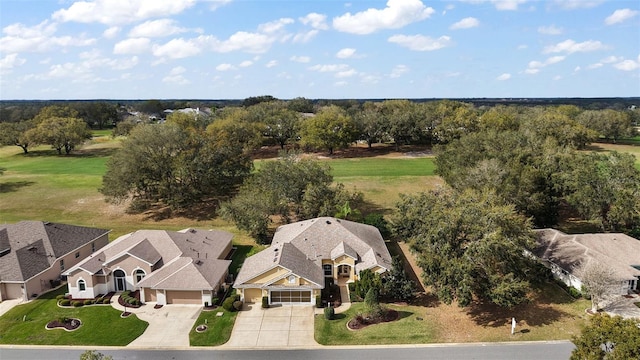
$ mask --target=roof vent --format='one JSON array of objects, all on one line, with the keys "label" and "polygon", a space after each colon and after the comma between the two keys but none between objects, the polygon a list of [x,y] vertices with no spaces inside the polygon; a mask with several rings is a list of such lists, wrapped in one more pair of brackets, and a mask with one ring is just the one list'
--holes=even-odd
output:
[{"label": "roof vent", "polygon": [[278,248],[274,248],[274,252],[276,252],[280,250]]},{"label": "roof vent", "polygon": [[326,224],[331,224],[331,221],[327,220],[326,219]]},{"label": "roof vent", "polygon": [[26,249],[32,252],[36,252],[37,251],[37,247],[33,246],[31,246]]},{"label": "roof vent", "polygon": [[198,260],[194,263],[197,265],[202,265],[203,262],[200,260]]},{"label": "roof vent", "polygon": [[197,230],[193,229],[188,230],[192,233],[196,233],[196,231]]}]

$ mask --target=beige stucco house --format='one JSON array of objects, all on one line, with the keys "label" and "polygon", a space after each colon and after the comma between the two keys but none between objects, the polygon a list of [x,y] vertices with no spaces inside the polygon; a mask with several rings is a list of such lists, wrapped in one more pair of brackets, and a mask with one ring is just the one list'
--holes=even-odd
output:
[{"label": "beige stucco house", "polygon": [[381,274],[391,268],[392,260],[384,241],[378,229],[372,226],[330,217],[323,217],[280,226],[276,231],[271,246],[259,253],[247,258],[241,268],[234,285],[244,302],[261,302],[262,296],[268,296],[270,304],[315,304],[316,297],[324,287],[326,278],[332,278],[338,283],[355,282],[361,270],[370,269]]},{"label": "beige stucco house", "polygon": [[640,241],[627,235],[620,233],[567,234],[554,229],[547,229],[536,230],[537,238],[537,246],[533,253],[542,260],[545,265],[549,267],[556,278],[562,281],[568,286],[581,290],[582,282],[577,270],[583,264],[587,264],[591,262],[598,262],[612,269],[619,282],[613,285],[618,289],[618,293],[622,295],[640,289]]},{"label": "beige stucco house", "polygon": [[128,290],[140,290],[140,297],[143,302],[155,302],[160,305],[171,304],[210,304],[228,275],[228,268],[231,262],[228,258],[232,249],[232,234],[225,231],[186,229],[181,231],[141,230],[122,236],[88,258],[67,271],[69,292],[73,298],[83,299],[96,297],[97,295]]},{"label": "beige stucco house", "polygon": [[94,252],[108,244],[108,230],[56,223],[37,221],[22,221],[15,224],[0,224],[0,301],[11,299],[20,299],[27,300],[51,289],[53,285],[60,284],[62,272],[78,263]]}]

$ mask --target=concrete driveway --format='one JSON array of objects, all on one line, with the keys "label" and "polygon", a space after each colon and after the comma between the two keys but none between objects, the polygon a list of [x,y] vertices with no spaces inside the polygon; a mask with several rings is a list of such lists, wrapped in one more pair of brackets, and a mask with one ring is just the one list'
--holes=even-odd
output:
[{"label": "concrete driveway", "polygon": [[635,318],[640,319],[640,309],[633,303],[640,302],[640,295],[636,294],[631,294],[626,297],[622,296],[617,296],[616,299],[602,309],[609,314],[613,316],[618,315],[624,318]]},{"label": "concrete driveway", "polygon": [[[148,304],[137,309],[127,308],[127,311],[134,313],[142,320],[147,321],[149,325],[143,334],[126,346],[128,347],[139,348],[168,348],[187,347],[190,345],[189,340],[189,334],[202,309],[201,305],[178,305],[176,304],[166,305],[159,309],[154,309],[154,303],[146,303]],[[112,302],[112,306],[117,309],[122,311],[123,309],[118,303],[118,299],[114,296]]]},{"label": "concrete driveway", "polygon": [[314,308],[310,306],[281,306],[264,309],[258,304],[245,304],[243,309],[238,315],[230,339],[223,347],[236,348],[289,348],[294,347],[307,348],[320,346],[314,341]]},{"label": "concrete driveway", "polygon": [[14,307],[24,302],[23,299],[9,299],[1,302],[0,303],[0,316],[12,309]]}]

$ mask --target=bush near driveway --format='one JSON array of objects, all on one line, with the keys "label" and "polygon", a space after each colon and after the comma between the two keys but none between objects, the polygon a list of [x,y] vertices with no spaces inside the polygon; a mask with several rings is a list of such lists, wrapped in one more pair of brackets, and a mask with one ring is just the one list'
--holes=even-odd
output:
[{"label": "bush near driveway", "polygon": [[[124,319],[120,318],[120,311],[106,306],[94,306],[75,308],[60,308],[57,304],[56,296],[65,292],[67,287],[62,287],[27,303],[15,307],[0,318],[0,344],[56,345],[85,345],[108,346],[125,346],[142,334],[149,324],[139,319],[134,315]],[[83,326],[74,332],[50,331],[45,329],[46,324],[53,320],[64,317],[81,319]]]}]

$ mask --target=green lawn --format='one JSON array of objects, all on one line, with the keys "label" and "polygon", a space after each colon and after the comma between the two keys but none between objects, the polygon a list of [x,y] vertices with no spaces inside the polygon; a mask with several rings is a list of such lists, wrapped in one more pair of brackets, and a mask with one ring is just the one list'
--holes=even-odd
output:
[{"label": "green lawn", "polygon": [[398,306],[390,305],[388,306],[400,312],[400,320],[392,322],[372,325],[360,330],[354,331],[347,329],[346,323],[358,313],[363,311],[364,303],[352,303],[351,308],[342,314],[336,314],[337,320],[326,320],[323,315],[315,315],[315,340],[322,345],[370,345],[393,344],[421,344],[434,342],[437,336],[437,325],[429,319],[418,320],[422,308],[414,306]]},{"label": "green lawn", "polygon": [[[91,306],[76,308],[59,308],[54,297],[65,292],[66,287],[64,286],[59,289],[44,295],[33,301],[15,307],[0,318],[0,344],[56,345],[125,346],[142,334],[148,326],[147,322],[140,320],[133,314],[126,318],[120,318],[121,312],[109,306]],[[46,330],[45,327],[47,323],[59,317],[68,317],[77,318],[82,321],[82,326],[75,331],[69,332],[60,329]]]},{"label": "green lawn", "polygon": [[[229,312],[220,307],[212,311],[201,311],[200,315],[194,325],[189,335],[191,346],[216,346],[224,344],[229,340],[237,314],[237,312]],[[203,324],[207,324],[208,328],[205,332],[199,333],[195,331],[196,327]],[[223,315],[219,317],[215,315],[219,312],[223,312]]]},{"label": "green lawn", "polygon": [[429,157],[423,158],[413,158],[409,159],[401,158],[363,158],[326,160],[332,169],[332,173],[335,178],[354,177],[393,177],[416,176],[431,176],[435,175],[435,168],[434,159]]}]

